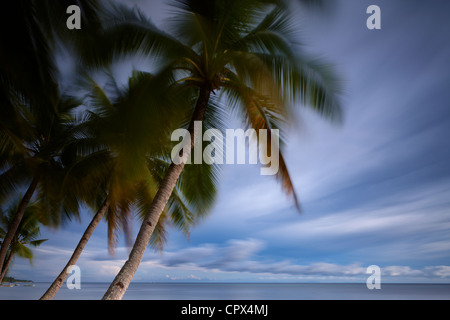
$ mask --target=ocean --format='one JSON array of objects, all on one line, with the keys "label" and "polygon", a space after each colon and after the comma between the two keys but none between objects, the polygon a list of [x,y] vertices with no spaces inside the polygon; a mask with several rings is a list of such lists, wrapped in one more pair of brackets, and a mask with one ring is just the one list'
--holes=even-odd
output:
[{"label": "ocean", "polygon": [[[380,289],[369,290],[365,284],[353,283],[254,283],[132,283],[125,294],[124,299],[133,300],[450,300],[450,284],[382,284]],[[81,289],[69,289],[64,285],[56,295],[55,300],[100,300],[110,283],[81,283]],[[21,285],[12,287],[0,287],[0,300],[38,300],[51,283],[35,283],[34,287]]]}]

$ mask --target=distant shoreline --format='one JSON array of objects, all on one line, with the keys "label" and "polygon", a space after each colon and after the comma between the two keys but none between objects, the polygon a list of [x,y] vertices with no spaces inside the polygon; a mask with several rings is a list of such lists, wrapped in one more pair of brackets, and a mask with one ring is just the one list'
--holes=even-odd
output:
[{"label": "distant shoreline", "polygon": [[35,282],[31,280],[17,279],[13,278],[15,277],[4,277],[3,282],[2,280],[2,284],[7,283],[33,283]]}]

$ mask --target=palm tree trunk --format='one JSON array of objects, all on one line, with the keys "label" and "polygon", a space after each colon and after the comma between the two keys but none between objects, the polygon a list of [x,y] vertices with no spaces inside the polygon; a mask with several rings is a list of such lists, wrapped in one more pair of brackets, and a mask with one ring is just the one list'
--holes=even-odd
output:
[{"label": "palm tree trunk", "polygon": [[1,283],[3,279],[6,274],[10,264],[15,253],[11,252],[10,253],[6,259],[5,264],[4,262],[3,268],[0,275],[0,282]]},{"label": "palm tree trunk", "polygon": [[[12,240],[13,239],[20,224],[22,220],[25,210],[29,203],[36,189],[40,179],[40,173],[36,174],[21,201],[17,209],[17,211],[5,237],[2,244],[0,251],[0,266],[3,266],[7,252]],[[3,279],[4,272],[1,272],[0,279],[0,284]]]},{"label": "palm tree trunk", "polygon": [[102,219],[109,206],[108,200],[106,199],[93,218],[89,225],[85,231],[73,253],[66,265],[59,275],[54,281],[44,294],[39,300],[52,300],[57,293],[68,276],[67,270],[71,265],[75,265],[83,250],[90,238],[96,228]]},{"label": "palm tree trunk", "polygon": [[[172,163],[169,167],[151,205],[149,211],[143,220],[142,224],[128,259],[122,267],[105,294],[102,299],[105,300],[120,300],[125,293],[134,275],[138,268],[155,227],[158,222],[159,218],[165,207],[180,175],[184,167],[184,162],[177,164]],[[204,85],[200,90],[198,99],[196,105],[188,130],[191,136],[191,142],[190,151],[193,148],[195,139],[194,132],[194,122],[203,120],[206,109],[208,105],[211,90],[209,85]]]}]

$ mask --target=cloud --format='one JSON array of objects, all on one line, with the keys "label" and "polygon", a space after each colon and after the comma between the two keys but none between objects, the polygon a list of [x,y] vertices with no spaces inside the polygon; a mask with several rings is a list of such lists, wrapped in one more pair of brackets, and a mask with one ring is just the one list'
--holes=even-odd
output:
[{"label": "cloud", "polygon": [[172,276],[166,273],[165,278],[172,281],[189,280],[194,280],[199,281],[203,280],[202,278],[192,274],[189,274],[189,275],[185,277],[185,276],[180,277]]},{"label": "cloud", "polygon": [[[305,249],[311,251],[342,252],[341,261],[346,259],[345,255],[351,253],[357,253],[360,259],[364,260],[390,262],[394,264],[403,263],[410,263],[414,260],[421,260],[423,265],[430,263],[448,263],[448,252],[450,248],[450,237],[447,232],[450,228],[450,217],[448,213],[448,193],[450,189],[450,181],[446,180],[439,184],[411,186],[403,190],[384,197],[375,202],[356,204],[349,208],[328,213],[310,212],[294,220],[276,223],[270,228],[265,229],[253,235],[268,241],[289,247],[301,247],[305,258]],[[326,197],[323,202],[327,201]]]},{"label": "cloud", "polygon": [[117,265],[103,265],[99,268],[98,272],[100,276],[110,276],[115,277],[118,273],[120,271],[121,267]]},{"label": "cloud", "polygon": [[171,267],[196,264],[199,267],[211,269],[217,269],[226,268],[233,265],[235,263],[245,261],[251,257],[255,253],[262,249],[263,245],[261,241],[253,239],[246,240],[231,240],[226,245],[220,246],[212,244],[206,244],[196,247],[184,249],[176,252],[165,252],[159,261],[163,265]]},{"label": "cloud", "polygon": [[[256,239],[248,239],[244,240],[232,240],[223,245],[211,244],[205,244],[194,247],[167,252],[162,257],[149,259],[145,263],[152,262],[152,268],[167,268],[177,273],[177,277],[166,275],[167,279],[175,280],[202,279],[197,275],[193,275],[192,271],[206,273],[225,274],[252,274],[261,276],[257,279],[283,279],[287,276],[292,280],[306,279],[313,280],[323,279],[334,280],[364,280],[368,276],[367,267],[360,263],[344,264],[324,262],[319,262],[303,265],[286,260],[282,261],[271,261],[262,259],[258,256],[266,247],[263,241]],[[409,266],[401,266],[394,265],[381,267],[383,277],[391,281],[398,279],[433,280],[443,280],[448,281],[450,277],[450,266],[428,266],[421,269],[415,269]]]},{"label": "cloud", "polygon": [[383,274],[391,276],[414,276],[423,275],[423,271],[413,269],[408,266],[389,266],[384,268],[383,269]]},{"label": "cloud", "polygon": [[441,266],[433,266],[424,268],[424,273],[433,276],[441,277],[442,278],[446,278],[450,277],[450,266],[447,266],[443,265]]}]

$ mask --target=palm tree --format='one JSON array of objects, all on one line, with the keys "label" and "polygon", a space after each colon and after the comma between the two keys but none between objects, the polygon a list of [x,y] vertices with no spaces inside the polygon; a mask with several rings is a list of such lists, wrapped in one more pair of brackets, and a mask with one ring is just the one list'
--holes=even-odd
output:
[{"label": "palm tree", "polygon": [[[100,32],[104,21],[114,22],[119,11],[108,9],[108,5],[96,0],[64,0],[59,1],[19,0],[9,3],[8,10],[1,10],[0,28],[5,31],[0,33],[0,41],[2,48],[0,59],[0,201],[1,204],[14,194],[25,188],[25,193],[0,249],[0,266],[4,263],[8,248],[28,204],[34,196],[40,200],[40,208],[47,212],[45,224],[58,225],[62,216],[78,215],[79,200],[73,191],[64,196],[60,191],[65,168],[74,160],[68,157],[68,153],[63,154],[64,145],[72,138],[70,126],[72,111],[80,104],[74,99],[61,93],[60,75],[55,58],[61,47],[72,49],[84,44],[90,46],[95,38],[91,35]],[[74,32],[64,28],[67,17],[66,8],[74,3],[82,9],[82,18],[83,28]],[[5,32],[12,29],[14,32]]]},{"label": "palm tree", "polygon": [[[186,126],[191,138],[191,150],[195,141],[194,128],[195,121],[203,121],[212,110],[207,106],[224,104],[242,118],[248,127],[256,129],[282,129],[292,118],[290,114],[292,104],[301,103],[310,106],[324,116],[336,120],[340,113],[337,82],[330,70],[317,61],[305,58],[296,44],[295,34],[292,27],[292,20],[283,6],[277,5],[279,1],[195,0],[180,0],[172,2],[177,13],[169,24],[170,35],[160,31],[141,15],[130,21],[106,30],[99,50],[92,50],[85,56],[87,63],[100,65],[115,55],[139,50],[154,57],[165,58],[161,73],[170,74],[173,81],[168,85],[177,85],[193,92],[196,101],[187,107],[191,117]],[[129,257],[111,284],[103,299],[121,299],[133,277],[141,261],[152,234],[184,168],[184,163],[178,164],[172,163],[167,170],[150,207],[144,219]],[[280,151],[279,171],[276,176],[281,182],[284,191],[293,197],[295,204],[299,207],[295,191],[284,159]],[[121,40],[111,42],[113,35]]]},{"label": "palm tree", "polygon": [[[25,210],[24,216],[11,242],[2,270],[1,279],[5,276],[15,255],[29,259],[31,264],[33,257],[33,251],[27,246],[30,245],[36,247],[40,245],[48,239],[38,239],[40,232],[39,223],[37,214],[38,212],[38,208],[36,204],[30,204]],[[3,239],[6,234],[6,231],[13,220],[19,201],[15,201],[9,208],[6,213],[3,214],[0,225],[0,238]]]},{"label": "palm tree", "polygon": [[[5,198],[5,193],[9,191],[12,186],[17,186],[17,182],[5,181],[11,174],[7,165],[26,153],[28,146],[22,143],[21,134],[27,134],[28,127],[21,126],[24,118],[19,110],[18,105],[28,104],[34,107],[30,110],[44,117],[51,115],[53,98],[55,98],[54,63],[44,34],[32,11],[26,9],[26,1],[18,1],[10,4],[9,10],[2,10],[2,13],[8,14],[9,19],[2,16],[0,20],[14,23],[7,26],[1,25],[3,31],[12,28],[15,32],[1,32],[2,53],[0,61],[0,108],[2,116],[0,122],[0,146],[2,174],[0,202]],[[38,171],[33,170],[32,177],[28,182],[29,186],[18,208],[16,218],[11,224],[11,230],[6,234],[0,250],[0,267],[4,262],[7,251],[19,225],[24,212],[36,188],[41,176]]]},{"label": "palm tree", "polygon": [[45,119],[33,114],[26,105],[16,106],[17,113],[21,126],[7,130],[9,135],[16,144],[16,150],[21,151],[16,153],[7,161],[3,161],[3,171],[0,176],[1,194],[6,198],[18,192],[25,184],[30,183],[18,206],[16,214],[10,224],[1,247],[0,260],[3,264],[8,249],[20,223],[27,207],[34,195],[40,200],[39,209],[48,213],[41,218],[43,223],[50,225],[58,225],[64,216],[59,214],[63,206],[65,215],[78,214],[78,208],[69,197],[59,198],[59,187],[63,178],[68,159],[60,156],[62,151],[69,138],[72,124],[71,117],[72,110],[78,106],[78,101],[66,96],[61,96],[54,106],[55,112]]},{"label": "palm tree", "polygon": [[[40,198],[42,205],[46,201],[48,212],[58,213],[58,202],[54,196],[58,187],[57,180],[62,177],[63,161],[59,154],[67,136],[71,110],[78,106],[77,101],[61,93],[57,80],[58,76],[55,54],[57,38],[63,37],[54,30],[61,29],[59,25],[53,24],[52,14],[61,17],[65,15],[67,1],[48,1],[44,4],[40,1],[19,0],[10,2],[7,10],[2,10],[0,18],[2,52],[0,58],[0,201],[2,204],[10,196],[25,188],[25,192],[0,248],[0,266],[3,265],[8,249],[19,226],[27,206],[37,191],[46,196]],[[82,5],[89,16],[94,16],[96,0],[81,0],[76,3]],[[47,222],[57,223],[58,215],[49,215]],[[70,206],[76,207],[76,203],[71,202]],[[67,207],[66,213],[72,210]],[[15,30],[10,32],[5,30]]]},{"label": "palm tree", "polygon": [[[63,194],[75,193],[79,200],[83,201],[93,207],[97,205],[99,196],[104,200],[80,240],[72,255],[64,268],[41,298],[41,300],[53,299],[68,275],[67,269],[76,263],[93,232],[102,219],[106,218],[108,225],[108,243],[111,254],[116,240],[115,231],[126,226],[130,211],[146,212],[170,163],[169,145],[160,143],[158,137],[168,132],[167,124],[176,120],[175,116],[169,117],[160,112],[158,117],[153,115],[162,105],[169,106],[174,103],[168,97],[176,97],[176,107],[183,104],[182,95],[175,88],[171,88],[171,94],[163,94],[164,100],[160,101],[154,98],[157,92],[161,93],[160,79],[144,72],[133,72],[126,88],[120,88],[114,78],[108,73],[109,82],[104,86],[110,90],[105,90],[87,75],[82,78],[82,88],[88,91],[84,104],[90,108],[85,118],[74,131],[75,138],[72,143],[66,147],[65,152],[69,154],[77,154],[77,159],[68,170],[62,189]],[[215,194],[216,166],[193,166],[185,172],[193,177],[175,189],[153,236],[151,245],[161,250],[165,240],[165,225],[170,222],[187,234],[191,225],[205,213],[214,200]],[[204,192],[194,197],[188,192],[196,187],[203,187]],[[153,143],[147,143],[149,137],[153,137]]]}]

